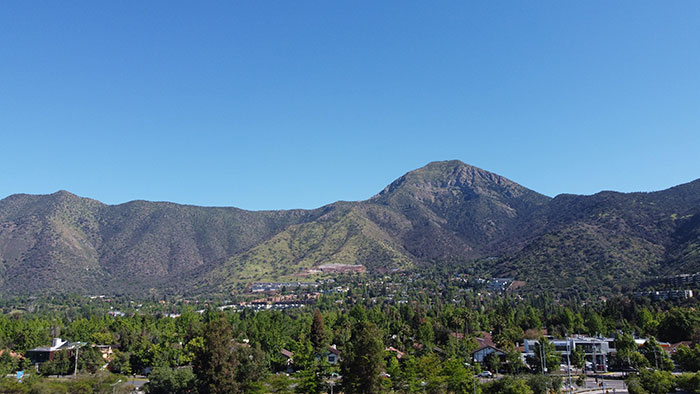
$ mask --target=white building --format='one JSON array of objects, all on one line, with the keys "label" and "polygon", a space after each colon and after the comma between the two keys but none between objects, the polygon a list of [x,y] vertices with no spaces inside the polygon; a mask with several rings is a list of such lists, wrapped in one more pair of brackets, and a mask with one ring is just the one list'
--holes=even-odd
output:
[{"label": "white building", "polygon": [[[607,372],[607,359],[610,354],[616,353],[614,338],[599,338],[583,336],[574,336],[563,339],[548,339],[555,347],[556,351],[560,353],[562,357],[562,362],[566,363],[566,356],[571,354],[574,349],[578,349],[583,351],[585,360],[590,363],[595,370]],[[523,357],[534,357],[538,340],[533,340],[525,339]]]}]

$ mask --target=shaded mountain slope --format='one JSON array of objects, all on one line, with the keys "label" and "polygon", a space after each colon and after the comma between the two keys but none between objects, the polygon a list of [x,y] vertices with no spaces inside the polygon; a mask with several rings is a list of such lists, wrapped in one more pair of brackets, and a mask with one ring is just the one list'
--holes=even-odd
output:
[{"label": "shaded mountain slope", "polygon": [[316,215],[315,211],[292,210],[286,211],[251,212],[233,208],[212,208],[140,201],[110,206],[62,191],[48,196],[15,195],[0,201],[0,246],[2,287],[4,291],[22,292],[67,291],[85,292],[122,290],[127,291],[139,291],[146,287],[159,286],[171,280],[185,280],[189,272],[203,266],[221,263],[232,255],[257,245],[291,224],[312,220]]},{"label": "shaded mountain slope", "polygon": [[429,259],[460,255],[468,257],[478,257],[517,248],[523,239],[522,228],[531,222],[535,213],[549,202],[550,198],[523,187],[503,177],[456,161],[436,162],[402,176],[368,202],[382,206],[402,216],[404,220],[399,220],[394,216],[368,213],[379,226],[390,228],[393,235],[401,239],[406,249],[419,258]]},{"label": "shaded mountain slope", "polygon": [[672,275],[700,270],[700,259],[695,259],[700,232],[700,223],[695,214],[700,206],[700,180],[663,191],[648,193],[629,193],[603,192],[588,196],[560,195],[553,199],[539,215],[540,227],[524,248],[506,256],[490,267],[491,274],[502,276],[513,276],[531,281],[532,288],[559,288],[587,292],[599,287],[617,290],[629,290],[651,275]]}]

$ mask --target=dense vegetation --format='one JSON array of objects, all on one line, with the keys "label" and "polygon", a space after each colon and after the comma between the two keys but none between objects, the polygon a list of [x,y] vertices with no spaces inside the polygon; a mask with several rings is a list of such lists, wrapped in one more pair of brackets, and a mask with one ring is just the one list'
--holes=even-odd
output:
[{"label": "dense vegetation", "polygon": [[[0,347],[22,353],[34,347],[49,344],[52,333],[75,341],[118,346],[106,372],[99,373],[102,363],[96,351],[82,351],[78,363],[79,378],[62,381],[32,376],[20,385],[9,380],[2,381],[1,392],[24,392],[32,387],[52,387],[55,392],[110,392],[119,376],[150,371],[147,389],[150,393],[244,393],[325,393],[331,384],[346,393],[544,393],[562,387],[562,376],[541,374],[540,366],[544,363],[550,372],[558,370],[560,359],[549,342],[543,340],[543,361],[536,357],[523,364],[515,345],[525,338],[541,339],[545,331],[557,338],[572,333],[615,336],[619,356],[608,361],[612,369],[641,371],[628,379],[630,387],[639,387],[638,393],[657,392],[651,385],[665,383],[666,371],[676,367],[689,373],[669,380],[671,386],[699,388],[700,345],[681,346],[673,361],[656,341],[700,341],[700,313],[696,299],[670,303],[616,296],[606,301],[594,299],[556,299],[549,296],[519,296],[470,291],[452,276],[430,271],[422,275],[373,278],[370,282],[360,282],[361,277],[351,276],[333,284],[349,287],[348,293],[330,293],[321,297],[313,307],[276,311],[219,312],[216,308],[225,301],[209,300],[202,306],[183,300],[145,301],[139,304],[125,298],[115,299],[68,296],[35,299],[19,298],[0,302],[4,312],[0,317]],[[497,346],[507,352],[505,362],[490,357],[481,364],[471,364],[470,356],[483,332],[490,332]],[[73,373],[73,359],[58,357],[38,368],[41,376]],[[25,362],[5,356],[0,359],[4,373],[22,368],[31,372]],[[500,371],[509,376],[486,383],[474,377],[483,370]],[[330,365],[322,356],[335,344],[341,355],[340,365]],[[632,335],[651,338],[644,346],[636,347]],[[293,352],[292,373],[282,348]],[[572,355],[572,364],[582,367],[582,357]],[[119,309],[127,315],[111,317],[106,313]],[[647,367],[659,376],[648,377]],[[394,297],[396,287],[403,298]]]}]

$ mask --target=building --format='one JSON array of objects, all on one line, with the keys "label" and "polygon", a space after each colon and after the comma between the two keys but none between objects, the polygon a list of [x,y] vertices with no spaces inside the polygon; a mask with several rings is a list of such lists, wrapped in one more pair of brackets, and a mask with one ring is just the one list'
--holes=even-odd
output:
[{"label": "building", "polygon": [[30,359],[32,363],[37,364],[52,360],[57,352],[65,351],[69,351],[72,353],[73,350],[87,344],[83,342],[69,342],[60,338],[53,338],[51,346],[45,347],[39,347],[26,351],[26,357]]},{"label": "building", "polygon": [[100,351],[102,358],[107,362],[111,361],[112,357],[114,353],[115,345],[101,345],[93,344],[92,347],[98,349],[98,351]]},{"label": "building", "polygon": [[503,362],[505,359],[506,353],[503,351],[495,347],[490,345],[480,347],[471,354],[473,362],[482,363],[488,354],[495,353]]},{"label": "building", "polygon": [[329,364],[334,365],[340,362],[340,352],[335,345],[327,346],[327,350],[316,356],[317,359],[325,359]]},{"label": "building", "polygon": [[500,292],[507,291],[510,287],[514,280],[513,278],[491,278],[487,283],[485,289],[489,291]]},{"label": "building", "polygon": [[693,296],[693,290],[666,290],[664,291],[657,291],[635,292],[634,295],[635,298],[648,297],[654,301],[667,300],[676,300],[692,298]]},{"label": "building", "polygon": [[284,348],[283,347],[280,351],[280,352],[285,362],[286,369],[287,373],[291,373],[295,370],[293,368],[294,362],[294,358],[293,360],[294,355],[293,352],[288,350]]},{"label": "building", "polygon": [[[562,363],[566,363],[567,356],[569,356],[574,349],[582,350],[584,354],[584,358],[594,370],[607,372],[607,360],[610,355],[616,352],[614,338],[601,338],[582,336],[578,335],[561,339],[549,339],[549,342],[555,346],[555,350],[562,355]],[[523,355],[526,358],[535,356],[536,346],[540,341],[525,339]]]},{"label": "building", "polygon": [[284,289],[291,290],[300,288],[313,287],[317,287],[317,284],[313,282],[256,282],[249,285],[249,292],[255,293],[268,292],[272,293],[274,292],[278,292]]},{"label": "building", "polygon": [[700,273],[696,273],[692,274],[683,274],[661,278],[657,278],[656,282],[660,282],[669,284],[673,286],[681,287],[690,286],[700,286]]},{"label": "building", "polygon": [[[504,363],[505,361],[505,352],[497,348],[490,333],[485,331],[482,331],[479,337],[475,338],[478,344],[478,348],[471,353],[472,361],[475,362],[482,363],[485,357],[489,354],[495,352]],[[459,339],[464,338],[464,335],[460,333],[452,333],[452,335]]]},{"label": "building", "polygon": [[386,352],[390,352],[395,354],[396,358],[400,360],[401,359],[405,356],[405,353],[401,351],[394,347],[386,347],[385,350]]}]

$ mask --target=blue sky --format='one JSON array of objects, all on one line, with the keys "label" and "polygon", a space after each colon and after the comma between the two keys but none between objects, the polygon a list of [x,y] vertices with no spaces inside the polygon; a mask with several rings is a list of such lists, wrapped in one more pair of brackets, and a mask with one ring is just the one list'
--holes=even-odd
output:
[{"label": "blue sky", "polygon": [[436,160],[458,159],[502,175],[544,194],[659,190],[700,177],[700,1],[546,1],[417,2],[403,1],[224,1],[220,2],[136,1],[3,1],[0,9],[0,198],[15,193],[49,193],[62,189],[113,204],[139,199],[260,209],[314,208],[337,200],[366,200],[402,174]]}]

